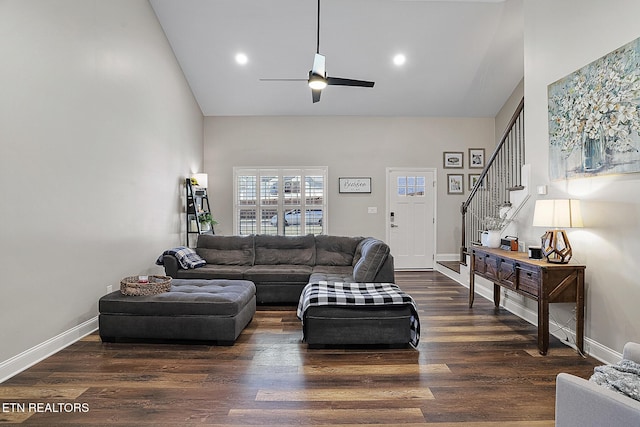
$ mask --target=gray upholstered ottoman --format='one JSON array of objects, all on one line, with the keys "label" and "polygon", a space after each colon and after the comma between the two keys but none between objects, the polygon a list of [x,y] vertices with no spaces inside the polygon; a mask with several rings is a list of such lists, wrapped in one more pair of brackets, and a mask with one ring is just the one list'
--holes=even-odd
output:
[{"label": "gray upholstered ottoman", "polygon": [[411,342],[411,322],[412,312],[410,306],[397,306],[363,307],[351,306],[347,307],[335,306],[315,306],[308,309],[305,317],[304,328],[305,340],[310,348],[322,348],[326,346],[355,346],[362,345],[385,346],[391,348],[400,348],[405,347]]},{"label": "gray upholstered ottoman", "polygon": [[413,298],[393,283],[359,283],[320,281],[307,285],[302,292],[298,306],[297,315],[303,323],[303,339],[308,343],[309,347],[367,345],[394,347],[417,346],[419,341],[420,327],[417,307]]},{"label": "gray upholstered ottoman", "polygon": [[140,340],[168,340],[201,341],[223,345],[232,345],[241,332],[251,321],[256,309],[255,286],[252,281],[236,280],[173,279],[170,291],[152,296],[128,296],[116,291],[102,297],[99,301],[99,328],[101,339],[105,342]]}]

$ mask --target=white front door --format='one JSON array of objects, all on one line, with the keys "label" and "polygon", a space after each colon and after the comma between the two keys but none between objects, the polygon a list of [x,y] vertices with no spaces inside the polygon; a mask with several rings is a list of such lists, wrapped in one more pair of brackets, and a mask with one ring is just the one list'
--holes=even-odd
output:
[{"label": "white front door", "polygon": [[435,243],[435,169],[387,168],[387,238],[395,263],[395,269],[433,269],[434,265]]}]

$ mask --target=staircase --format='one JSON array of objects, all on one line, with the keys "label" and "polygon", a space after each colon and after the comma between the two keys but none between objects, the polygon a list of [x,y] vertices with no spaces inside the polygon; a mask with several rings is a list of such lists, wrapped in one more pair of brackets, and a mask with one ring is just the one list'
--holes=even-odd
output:
[{"label": "staircase", "polygon": [[520,208],[528,198],[528,194],[524,191],[527,185],[528,178],[525,167],[524,122],[524,97],[520,102],[499,143],[486,164],[476,184],[473,188],[467,200],[461,205],[462,225],[461,230],[460,263],[466,264],[466,257],[469,246],[474,243],[479,244],[481,232],[485,230],[485,218],[490,217],[497,218],[504,217],[508,220],[513,220]]}]

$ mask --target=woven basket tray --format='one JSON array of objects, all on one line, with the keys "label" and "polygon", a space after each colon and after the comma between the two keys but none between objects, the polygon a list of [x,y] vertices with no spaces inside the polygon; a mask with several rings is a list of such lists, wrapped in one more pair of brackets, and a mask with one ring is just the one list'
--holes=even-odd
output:
[{"label": "woven basket tray", "polygon": [[120,289],[122,294],[132,296],[143,296],[159,294],[170,290],[171,286],[171,277],[165,276],[157,276],[148,276],[148,283],[139,283],[139,276],[133,276],[122,279],[120,283]]}]

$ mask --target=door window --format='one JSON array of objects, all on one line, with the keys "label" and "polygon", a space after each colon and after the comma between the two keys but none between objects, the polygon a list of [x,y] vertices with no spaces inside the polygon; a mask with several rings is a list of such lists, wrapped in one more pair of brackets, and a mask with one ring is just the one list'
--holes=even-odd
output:
[{"label": "door window", "polygon": [[398,196],[405,197],[425,197],[425,176],[398,176],[396,182],[396,192]]}]

